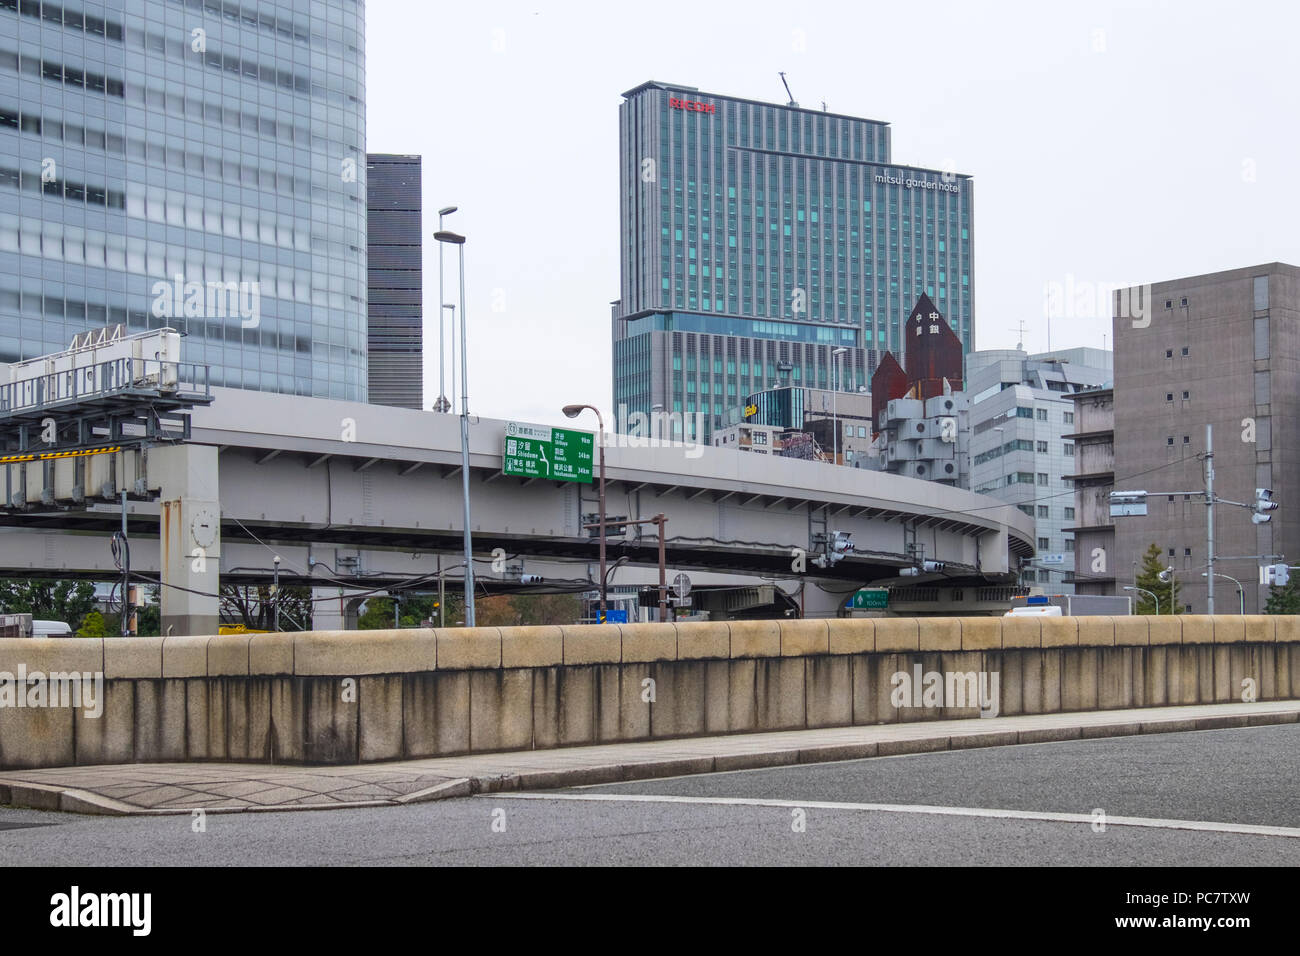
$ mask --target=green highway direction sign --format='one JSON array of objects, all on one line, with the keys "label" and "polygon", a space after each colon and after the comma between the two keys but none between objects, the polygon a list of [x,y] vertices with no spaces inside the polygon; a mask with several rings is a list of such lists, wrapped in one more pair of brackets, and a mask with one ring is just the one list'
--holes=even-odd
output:
[{"label": "green highway direction sign", "polygon": [[876,610],[882,610],[887,608],[889,591],[880,587],[879,589],[861,589],[854,593],[850,605],[853,609]]},{"label": "green highway direction sign", "polygon": [[590,432],[508,421],[505,431],[502,470],[505,475],[512,476],[589,483],[593,481],[594,433]]}]

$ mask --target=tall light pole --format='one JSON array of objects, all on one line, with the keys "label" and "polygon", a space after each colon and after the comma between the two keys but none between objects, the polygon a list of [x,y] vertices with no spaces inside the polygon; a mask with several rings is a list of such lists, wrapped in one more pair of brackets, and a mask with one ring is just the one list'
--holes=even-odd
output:
[{"label": "tall light pole", "polygon": [[847,352],[848,348],[838,347],[831,352],[834,364],[833,401],[833,425],[835,433],[833,440],[833,464],[838,464],[838,434],[837,398],[840,385],[840,376],[839,371],[841,366],[840,357]]},{"label": "tall light pole", "polygon": [[[444,273],[443,248],[440,243],[438,247],[439,269],[439,285],[438,290],[440,310],[438,315],[439,333],[439,371],[438,384],[439,396],[434,407],[435,411],[444,413],[450,410],[450,403],[445,395],[444,382],[444,317],[441,310],[447,308],[444,304]],[[457,211],[458,207],[454,206],[448,206],[438,210],[438,231],[443,232],[443,218]]]},{"label": "tall light pole", "polygon": [[451,373],[453,400],[447,400],[444,395],[442,400],[445,404],[444,411],[454,411],[454,398],[456,391],[456,352],[455,335],[456,331],[455,316],[455,304],[443,303],[440,309],[444,312],[450,312],[451,348]]},{"label": "tall light pole", "polygon": [[1124,586],[1122,590],[1130,591],[1141,592],[1150,596],[1154,603],[1156,616],[1159,616],[1159,609],[1158,596],[1153,592],[1143,588],[1132,586]]},{"label": "tall light pole", "polygon": [[597,436],[597,443],[599,447],[599,526],[598,530],[599,538],[600,612],[599,621],[604,624],[606,617],[607,604],[606,567],[606,504],[605,487],[606,469],[605,465],[603,417],[595,406],[586,404],[565,405],[562,410],[567,418],[576,418],[583,410],[590,409],[597,415],[599,432]]},{"label": "tall light pole", "polygon": [[280,555],[275,555],[273,560],[274,566],[274,582],[272,590],[273,600],[274,622],[273,627],[275,632],[280,632],[280,605],[279,582],[279,572],[281,561]]},{"label": "tall light pole", "polygon": [[[1234,583],[1238,589],[1239,597],[1239,613],[1244,615],[1244,590],[1239,580],[1231,576],[1218,572],[1214,572],[1215,576],[1226,578]],[[1210,577],[1209,572],[1202,572],[1202,576]]]},{"label": "tall light pole", "polygon": [[1158,579],[1162,582],[1167,582],[1170,586],[1170,593],[1169,597],[1170,609],[1171,614],[1175,613],[1176,603],[1177,598],[1176,591],[1176,573],[1175,569],[1172,565],[1157,574]]},{"label": "tall light pole", "polygon": [[469,429],[467,385],[465,294],[464,236],[452,232],[440,231],[433,237],[440,243],[451,243],[457,246],[459,258],[461,331],[461,422],[463,513],[464,529],[463,533],[465,605],[465,619],[467,627],[475,627],[475,588],[471,532],[471,519],[469,489]]}]

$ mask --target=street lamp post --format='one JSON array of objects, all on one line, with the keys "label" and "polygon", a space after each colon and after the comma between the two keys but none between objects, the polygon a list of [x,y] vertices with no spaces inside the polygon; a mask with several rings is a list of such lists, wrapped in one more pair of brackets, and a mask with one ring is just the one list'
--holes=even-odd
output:
[{"label": "street lamp post", "polygon": [[[440,310],[438,318],[439,326],[439,376],[438,383],[439,397],[435,404],[434,411],[446,413],[450,408],[450,403],[446,397],[444,387],[444,318]],[[440,306],[445,310],[444,299],[444,273],[443,250],[439,244],[439,285],[438,289]],[[444,217],[457,211],[458,207],[454,206],[443,207],[438,212],[438,231],[442,233]]]},{"label": "street lamp post", "polygon": [[[1220,572],[1215,572],[1214,576],[1226,578],[1234,583],[1238,589],[1239,597],[1239,613],[1244,615],[1244,590],[1240,582],[1233,577]],[[1202,576],[1210,577],[1209,572],[1202,572]]]},{"label": "street lamp post", "polygon": [[832,464],[838,464],[838,435],[837,397],[840,385],[840,376],[839,371],[841,366],[840,357],[847,352],[848,348],[840,347],[833,350],[831,354],[834,362],[833,377],[833,425],[834,429],[833,446],[833,459]]},{"label": "street lamp post", "polygon": [[599,447],[599,491],[598,495],[599,505],[599,571],[601,584],[600,589],[600,624],[605,622],[607,606],[606,567],[606,507],[605,484],[606,472],[605,463],[603,418],[596,406],[585,404],[564,405],[562,412],[569,418],[575,418],[584,410],[589,409],[597,415],[599,432],[597,436],[597,443]]},{"label": "street lamp post", "polygon": [[461,332],[461,422],[463,513],[464,528],[463,532],[465,607],[465,621],[467,627],[475,627],[475,587],[472,548],[470,499],[469,494],[469,430],[467,386],[464,246],[466,238],[456,233],[439,230],[434,237],[439,243],[451,243],[457,246],[459,257]]},{"label": "street lamp post", "polygon": [[1169,597],[1170,609],[1171,614],[1175,613],[1175,603],[1177,598],[1176,591],[1176,570],[1172,565],[1167,567],[1164,571],[1159,572],[1157,576],[1161,582],[1166,582],[1170,584],[1170,593]]},{"label": "street lamp post", "polygon": [[1159,616],[1159,609],[1158,596],[1153,592],[1143,588],[1132,586],[1124,586],[1123,589],[1127,591],[1132,591],[1141,592],[1150,596],[1154,603],[1156,616]]},{"label": "street lamp post", "polygon": [[444,312],[450,312],[451,348],[451,379],[453,400],[447,400],[444,395],[441,400],[444,404],[444,411],[454,411],[454,397],[456,393],[456,351],[455,334],[456,330],[455,317],[455,304],[443,303],[440,308]]},{"label": "street lamp post", "polygon": [[273,603],[274,621],[273,628],[277,634],[280,630],[280,605],[279,582],[279,572],[281,561],[280,556],[276,555],[273,560],[274,568],[274,581],[272,590],[274,605]]}]

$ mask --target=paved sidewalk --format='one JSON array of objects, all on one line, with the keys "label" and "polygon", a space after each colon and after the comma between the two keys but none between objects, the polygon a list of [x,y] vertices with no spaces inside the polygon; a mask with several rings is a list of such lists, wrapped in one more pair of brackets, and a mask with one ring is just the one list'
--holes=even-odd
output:
[{"label": "paved sidewalk", "polygon": [[0,805],[99,814],[186,814],[200,808],[207,812],[248,812],[394,805],[488,792],[547,789],[691,774],[980,747],[1300,722],[1300,700],[955,720],[689,738],[326,767],[227,763],[121,764],[0,772]]}]

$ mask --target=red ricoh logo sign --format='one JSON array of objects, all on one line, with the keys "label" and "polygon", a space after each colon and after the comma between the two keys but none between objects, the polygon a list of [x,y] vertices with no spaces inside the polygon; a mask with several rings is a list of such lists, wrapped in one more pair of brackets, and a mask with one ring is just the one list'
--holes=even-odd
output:
[{"label": "red ricoh logo sign", "polygon": [[675,98],[670,98],[669,103],[670,107],[676,109],[706,113],[715,113],[715,106],[712,104]]}]

